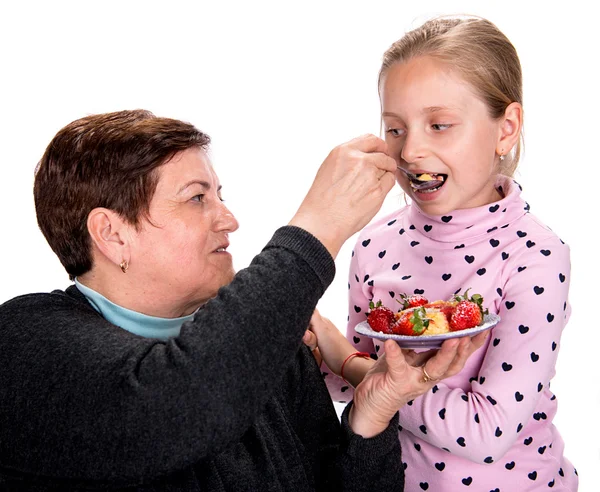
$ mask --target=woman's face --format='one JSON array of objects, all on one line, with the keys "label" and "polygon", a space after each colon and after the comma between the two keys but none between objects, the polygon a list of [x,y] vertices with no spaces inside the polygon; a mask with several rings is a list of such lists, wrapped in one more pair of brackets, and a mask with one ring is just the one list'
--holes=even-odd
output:
[{"label": "woman's face", "polygon": [[220,183],[205,152],[197,147],[177,154],[167,163],[158,169],[159,179],[155,193],[150,204],[149,221],[143,219],[141,230],[132,232],[129,273],[135,273],[137,281],[141,282],[142,294],[147,291],[149,301],[155,298],[156,304],[172,308],[154,315],[175,317],[190,314],[209,299],[215,296],[219,288],[229,283],[234,275],[231,255],[226,251],[229,245],[228,234],[238,229],[238,222],[222,201]]},{"label": "woman's face", "polygon": [[[496,147],[501,131],[501,122],[490,117],[486,104],[476,96],[471,86],[439,62],[427,57],[421,57],[391,66],[384,77],[381,89],[382,114],[385,130],[385,139],[398,165],[397,179],[399,184],[424,212],[433,215],[442,215],[457,209],[477,207],[501,199],[494,186],[498,171]],[[426,180],[434,178],[426,185],[420,179]]]}]

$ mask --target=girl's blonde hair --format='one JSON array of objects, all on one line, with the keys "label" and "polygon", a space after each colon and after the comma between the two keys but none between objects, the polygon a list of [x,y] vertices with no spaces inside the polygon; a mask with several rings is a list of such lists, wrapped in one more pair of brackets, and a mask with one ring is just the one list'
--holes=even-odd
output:
[{"label": "girl's blonde hair", "polygon": [[[420,56],[428,56],[446,65],[473,87],[481,99],[487,106],[491,117],[495,119],[502,117],[508,105],[514,102],[522,103],[522,74],[520,62],[515,48],[506,36],[492,23],[486,19],[475,17],[439,17],[428,21],[419,27],[406,33],[403,37],[391,45],[384,54],[378,81],[379,88],[388,69],[396,63],[401,63]],[[500,173],[511,177],[517,168],[523,144],[522,131],[519,140],[512,152],[500,164]]]}]

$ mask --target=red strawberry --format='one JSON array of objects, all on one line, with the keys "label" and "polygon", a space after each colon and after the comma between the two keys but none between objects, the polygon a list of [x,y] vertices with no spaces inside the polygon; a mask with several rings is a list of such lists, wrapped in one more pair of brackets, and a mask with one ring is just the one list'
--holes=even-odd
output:
[{"label": "red strawberry", "polygon": [[378,301],[376,305],[372,302],[369,303],[370,310],[367,316],[367,320],[370,327],[375,331],[386,333],[391,333],[391,327],[392,323],[395,319],[395,316],[392,310],[382,305],[381,301]]},{"label": "red strawberry", "polygon": [[454,298],[458,303],[454,309],[450,317],[449,323],[451,331],[457,331],[475,327],[482,323],[484,314],[487,314],[487,309],[484,311],[482,307],[483,301],[483,297],[477,293],[468,298],[468,288],[463,295],[455,295]]},{"label": "red strawberry", "polygon": [[426,317],[426,313],[423,307],[410,310],[402,311],[397,321],[392,326],[392,333],[399,335],[414,336],[421,335],[429,325],[429,321]]},{"label": "red strawberry", "polygon": [[429,303],[428,299],[421,295],[414,295],[408,296],[405,294],[400,294],[401,300],[396,300],[404,307],[401,309],[406,309],[423,305]]}]

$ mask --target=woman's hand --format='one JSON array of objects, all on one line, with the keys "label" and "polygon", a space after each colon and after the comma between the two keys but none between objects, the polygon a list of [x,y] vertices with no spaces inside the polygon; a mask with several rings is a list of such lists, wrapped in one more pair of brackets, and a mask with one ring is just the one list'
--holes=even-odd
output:
[{"label": "woman's hand", "polygon": [[[470,339],[469,337],[448,340],[443,343],[442,348],[433,354],[428,351],[425,355],[410,353],[408,359],[395,341],[385,340],[385,352],[366,374],[363,380],[356,388],[354,394],[354,402],[349,415],[349,422],[354,432],[364,437],[371,437],[378,434],[387,428],[390,420],[400,407],[432,388],[437,381],[457,374],[463,367],[469,356],[483,344],[487,336],[487,331]],[[412,365],[423,362],[422,366]]]},{"label": "woman's hand", "polygon": [[322,164],[310,189],[295,215],[289,223],[307,230],[321,241],[334,258],[345,241],[365,226],[379,210],[385,197],[395,182],[396,161],[388,155],[388,149],[385,141],[373,135],[366,135],[354,139],[333,149]]}]

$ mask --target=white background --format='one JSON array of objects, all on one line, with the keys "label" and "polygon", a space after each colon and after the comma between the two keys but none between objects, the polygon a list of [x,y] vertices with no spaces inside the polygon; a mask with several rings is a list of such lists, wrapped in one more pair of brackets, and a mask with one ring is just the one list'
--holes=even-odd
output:
[{"label": "white background", "polygon": [[[65,2],[1,2],[0,15],[0,303],[18,294],[67,287],[68,278],[36,227],[31,188],[34,168],[51,138],[63,125],[86,114],[124,109],[146,108],[158,115],[185,119],[213,136],[213,160],[224,188],[224,198],[242,225],[231,239],[236,268],[244,268],[277,228],[291,219],[322,160],[334,146],[363,133],[379,133],[379,109],[376,82],[382,52],[407,30],[436,14],[467,13],[485,16],[498,25],[517,47],[524,69],[525,155],[517,176],[534,213],[571,246],[573,267],[571,287],[572,317],[564,334],[553,389],[559,399],[559,411],[555,421],[566,442],[566,454],[580,471],[582,492],[596,491],[600,475],[600,392],[598,378],[599,317],[597,310],[598,246],[592,235],[597,222],[598,167],[598,25],[587,1],[556,2],[404,1],[325,2],[313,2]],[[346,317],[346,278],[352,238],[337,258],[338,275],[318,307],[343,330]],[[403,204],[399,188],[392,190],[381,213],[387,213]]]}]

